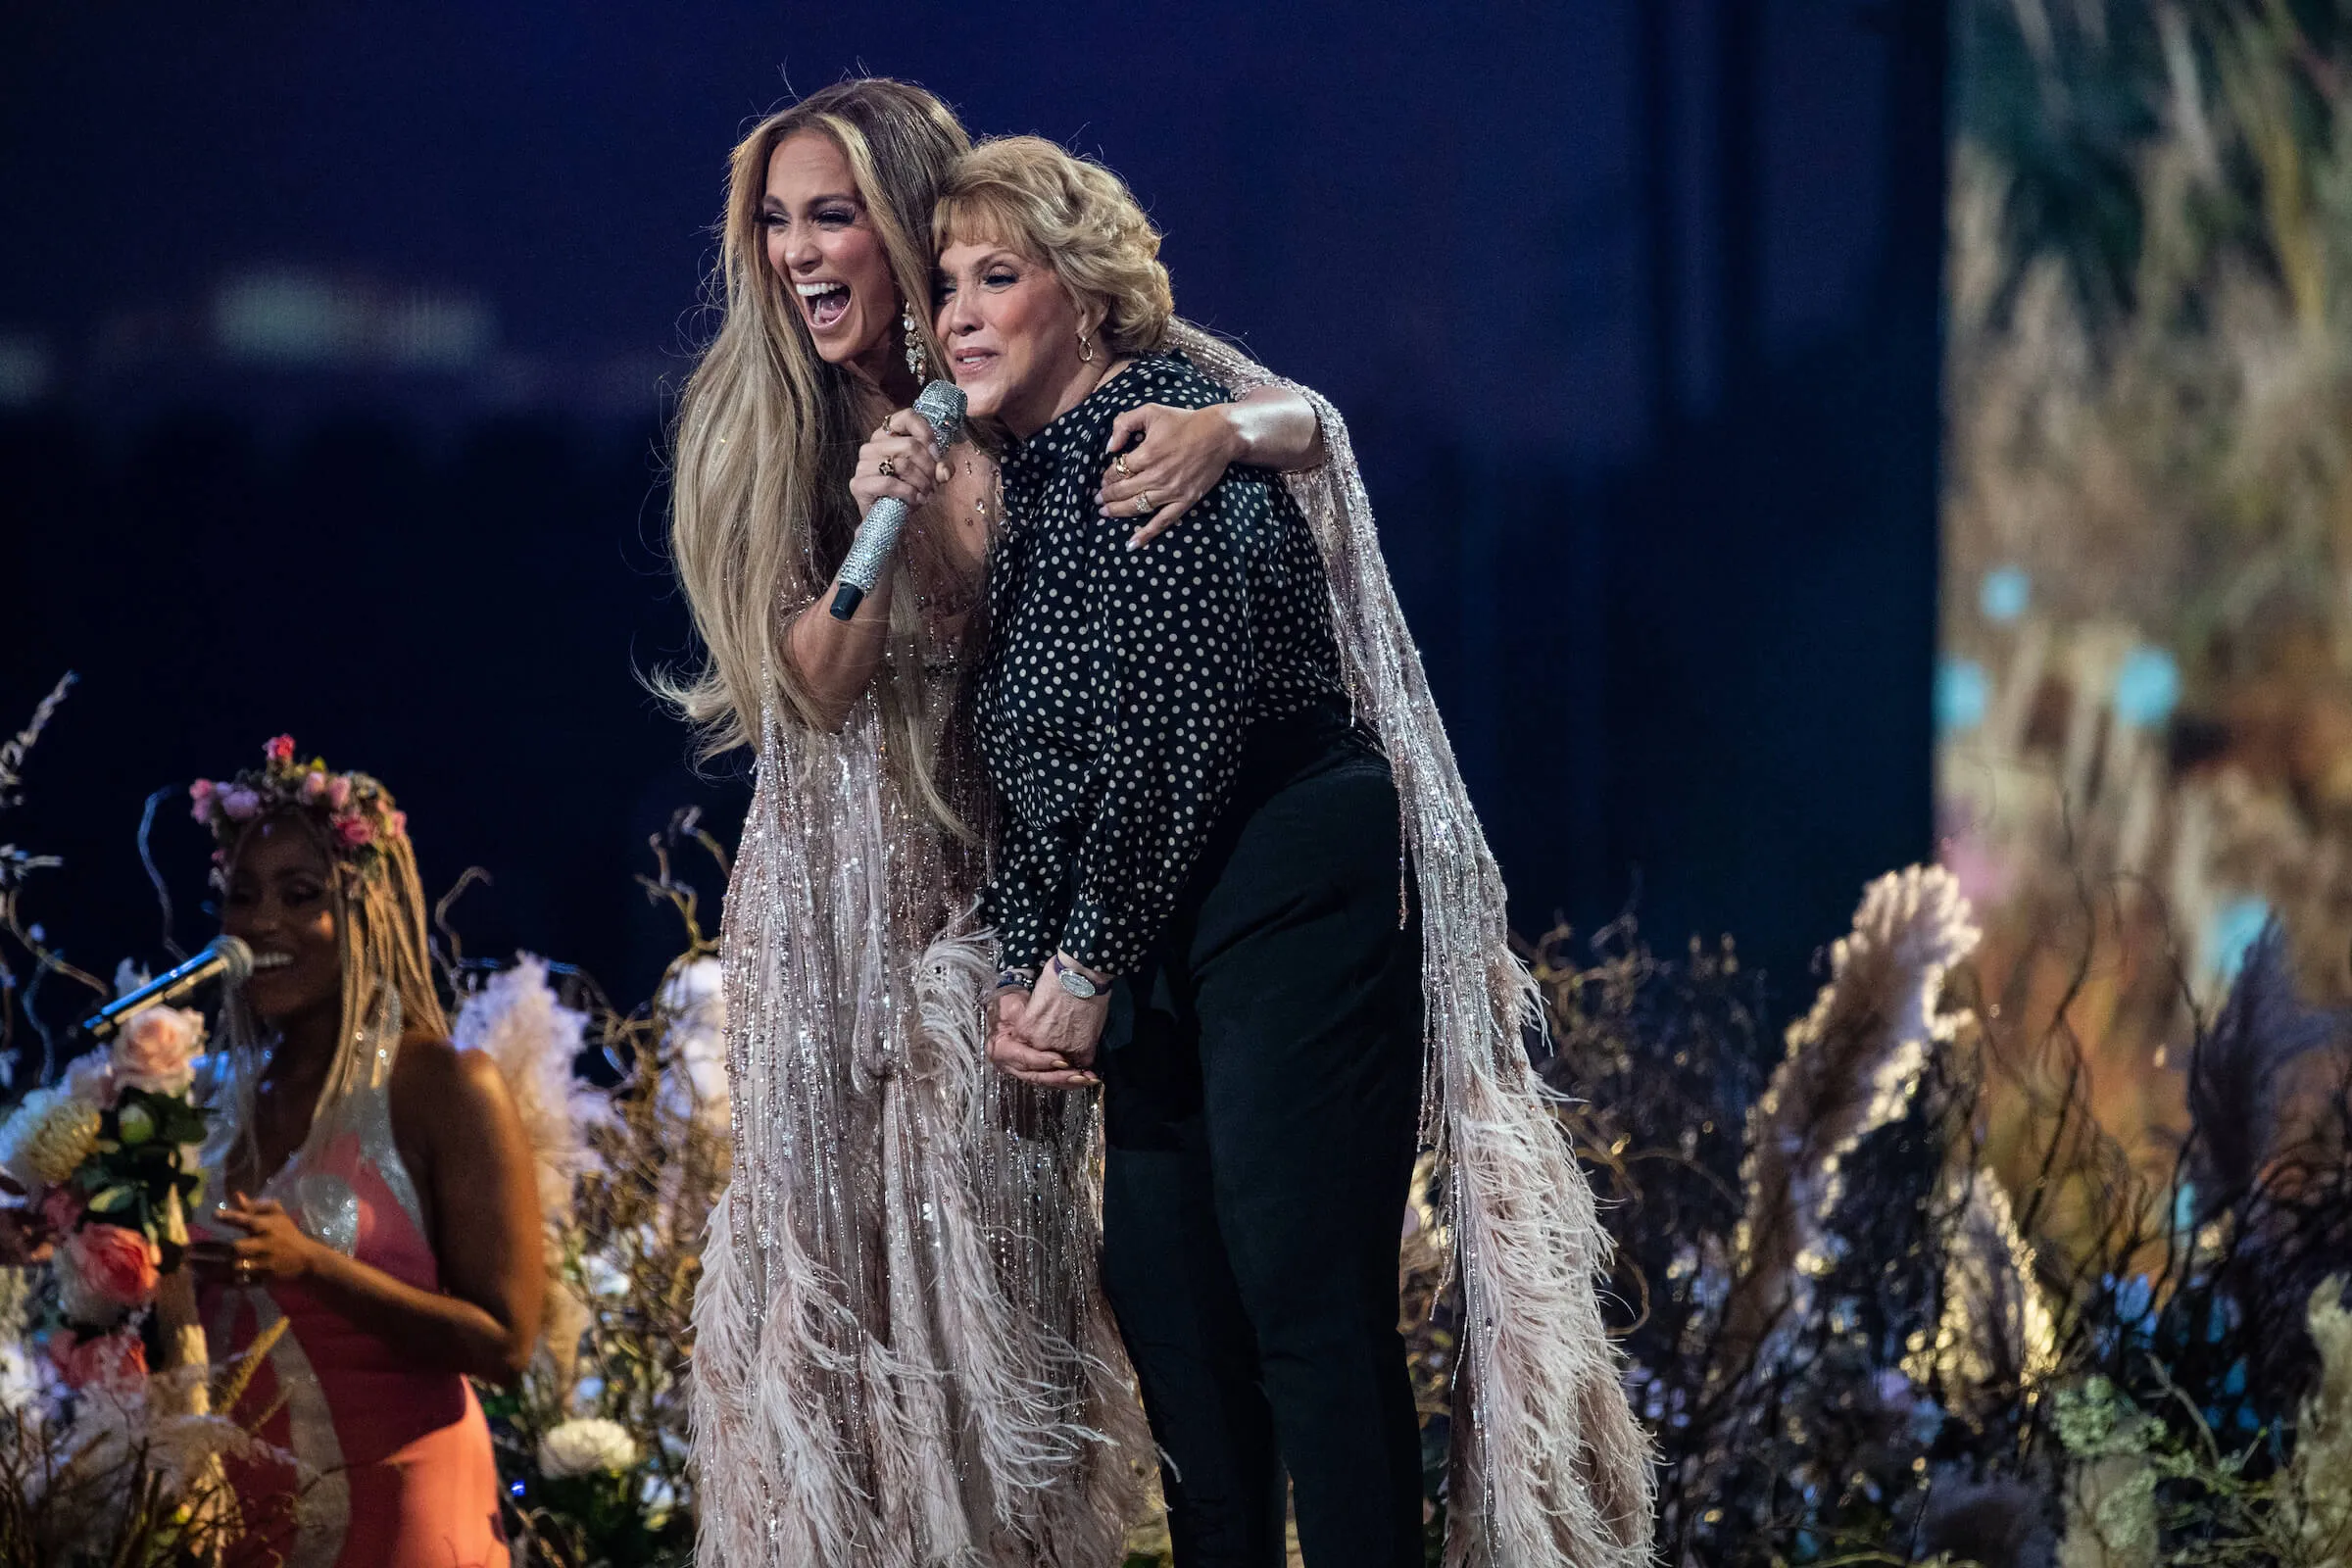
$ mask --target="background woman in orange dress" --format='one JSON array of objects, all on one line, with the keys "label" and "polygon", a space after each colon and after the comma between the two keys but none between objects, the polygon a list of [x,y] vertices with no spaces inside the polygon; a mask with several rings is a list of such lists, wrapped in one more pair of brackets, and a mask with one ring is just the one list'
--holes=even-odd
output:
[{"label": "background woman in orange dress", "polygon": [[430,977],[421,895],[404,815],[375,779],[296,760],[290,738],[270,742],[264,768],[195,787],[196,812],[217,834],[223,929],[254,948],[257,972],[228,1002],[209,1086],[216,1130],[209,1148],[198,1307],[215,1360],[230,1359],[278,1319],[287,1323],[234,1414],[247,1421],[276,1406],[260,1435],[295,1456],[298,1470],[250,1464],[233,1475],[257,1530],[243,1556],[302,1568],[499,1568],[509,1563],[489,1431],[467,1377],[505,1384],[518,1376],[536,1341],[545,1276],[531,1151],[502,1079],[489,1058],[454,1048]]}]

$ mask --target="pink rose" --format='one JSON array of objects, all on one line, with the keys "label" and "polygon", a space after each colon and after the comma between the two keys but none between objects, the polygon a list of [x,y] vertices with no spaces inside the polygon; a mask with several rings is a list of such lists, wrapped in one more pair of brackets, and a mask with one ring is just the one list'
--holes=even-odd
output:
[{"label": "pink rose", "polygon": [[84,1225],[73,1232],[62,1248],[63,1262],[74,1271],[83,1292],[111,1306],[124,1308],[141,1307],[155,1296],[160,1276],[160,1249],[142,1233],[103,1222]]},{"label": "pink rose", "polygon": [[295,750],[295,743],[290,735],[278,735],[265,744],[265,756],[268,760],[283,765],[292,762]]},{"label": "pink rose", "polygon": [[368,819],[355,813],[334,818],[333,827],[338,842],[345,848],[356,849],[369,844],[374,839],[374,829]]},{"label": "pink rose", "polygon": [[48,1342],[49,1354],[64,1381],[74,1389],[100,1389],[128,1394],[147,1374],[143,1343],[135,1330],[128,1329],[85,1338],[65,1330],[52,1334]]},{"label": "pink rose", "polygon": [[331,777],[326,787],[326,800],[331,811],[341,811],[348,807],[352,792],[352,784],[348,775],[338,774]]},{"label": "pink rose", "polygon": [[113,1047],[113,1062],[118,1083],[174,1096],[187,1090],[192,1080],[192,1064],[202,1040],[202,1016],[193,1010],[152,1005],[130,1016],[120,1032]]},{"label": "pink rose", "polygon": [[316,803],[327,792],[327,779],[324,772],[315,769],[305,774],[300,789],[301,797],[307,803]]},{"label": "pink rose", "polygon": [[258,812],[261,805],[260,798],[254,790],[243,786],[235,786],[220,795],[218,800],[219,807],[231,820],[244,821],[253,818]]},{"label": "pink rose", "polygon": [[408,818],[406,811],[396,809],[389,814],[389,826],[391,835],[395,837],[405,837]]},{"label": "pink rose", "polygon": [[216,809],[216,786],[212,780],[200,778],[191,783],[189,791],[191,802],[191,814],[196,821],[209,825]]}]

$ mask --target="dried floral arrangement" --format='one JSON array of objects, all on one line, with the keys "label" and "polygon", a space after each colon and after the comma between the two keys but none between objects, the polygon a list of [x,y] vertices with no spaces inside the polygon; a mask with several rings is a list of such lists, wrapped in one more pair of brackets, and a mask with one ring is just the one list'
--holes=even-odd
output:
[{"label": "dried floral arrangement", "polygon": [[1820,995],[1771,1063],[1755,985],[1728,949],[1697,949],[1670,964],[1616,928],[1581,965],[1559,933],[1534,950],[1553,1027],[1552,1082],[1588,1100],[1563,1115],[1598,1185],[1615,1238],[1630,1377],[1665,1462],[1658,1543],[1662,1560],[1681,1565],[1946,1561],[1986,1564],[2343,1563],[2352,1539],[2352,1467],[2344,1463],[2352,1351],[2343,1298],[2352,1273],[2352,1015],[2303,999],[2282,928],[2259,935],[2217,1014],[2189,1015],[2187,1134],[2157,1180],[2101,1129],[2082,1089],[2042,1107],[2035,1181],[2013,1189],[1993,1167],[1984,1132],[1989,1089],[2022,1057],[2055,1059],[2068,1041],[2022,1042],[1982,1003],[1972,913],[1949,872],[1917,866],[1869,888]]},{"label": "dried floral arrangement", "polygon": [[[550,1274],[543,1345],[514,1392],[482,1390],[515,1524],[543,1559],[573,1568],[682,1565],[690,1561],[695,1523],[686,1400],[693,1298],[707,1217],[730,1170],[730,1124],[716,944],[702,928],[697,890],[673,874],[671,857],[685,846],[708,853],[724,881],[726,854],[692,812],[682,812],[651,844],[657,872],[639,878],[648,895],[677,911],[686,944],[650,1002],[622,1012],[584,975],[524,956],[504,970],[466,962],[446,916],[455,892],[438,912],[448,971],[462,1000],[453,1027],[460,1045],[483,1050],[500,1062],[539,1155],[542,1206],[547,1217]],[[591,1053],[612,1086],[591,1090],[575,1074],[575,1064]]]},{"label": "dried floral arrangement", "polygon": [[[2167,1143],[2184,1128],[2183,1080],[2163,1048],[2183,1038],[2185,999],[2213,1006],[2254,936],[2276,915],[2289,932],[2303,983],[2332,1001],[2352,996],[2341,956],[2352,943],[2352,620],[2341,588],[2352,568],[2352,11],[2346,0],[1968,1],[1956,7],[1958,101],[1950,197],[1943,658],[1936,690],[1942,858],[1960,876],[1986,932],[1977,959],[1986,1002],[2024,1019],[2021,1040],[2048,1040],[2063,997],[2095,1116],[2126,1145],[2141,1180],[2160,1180]],[[1989,1108],[1997,1162],[2012,1184],[2031,1180],[2034,1099],[2063,1094],[2076,1064],[2065,1052],[2020,1067],[2021,1091]]]}]

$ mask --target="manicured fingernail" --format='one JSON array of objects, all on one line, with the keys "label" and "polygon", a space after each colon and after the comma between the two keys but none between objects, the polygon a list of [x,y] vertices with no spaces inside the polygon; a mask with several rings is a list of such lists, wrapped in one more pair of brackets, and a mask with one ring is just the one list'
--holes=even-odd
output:
[{"label": "manicured fingernail", "polygon": [[1127,543],[1127,549],[1131,552],[1140,550],[1145,542],[1142,536],[1139,534],[1131,537]]}]

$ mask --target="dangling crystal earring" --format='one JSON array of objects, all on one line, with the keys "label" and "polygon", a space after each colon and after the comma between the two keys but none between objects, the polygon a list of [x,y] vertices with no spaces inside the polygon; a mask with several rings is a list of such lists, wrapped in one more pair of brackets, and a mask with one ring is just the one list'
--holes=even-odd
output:
[{"label": "dangling crystal earring", "polygon": [[1082,331],[1077,335],[1081,352],[1080,356],[1082,363],[1092,363],[1094,356],[1087,332]]},{"label": "dangling crystal earring", "polygon": [[911,306],[903,308],[902,324],[905,335],[906,365],[913,378],[919,381],[924,377],[927,362],[917,324],[911,314]]}]

